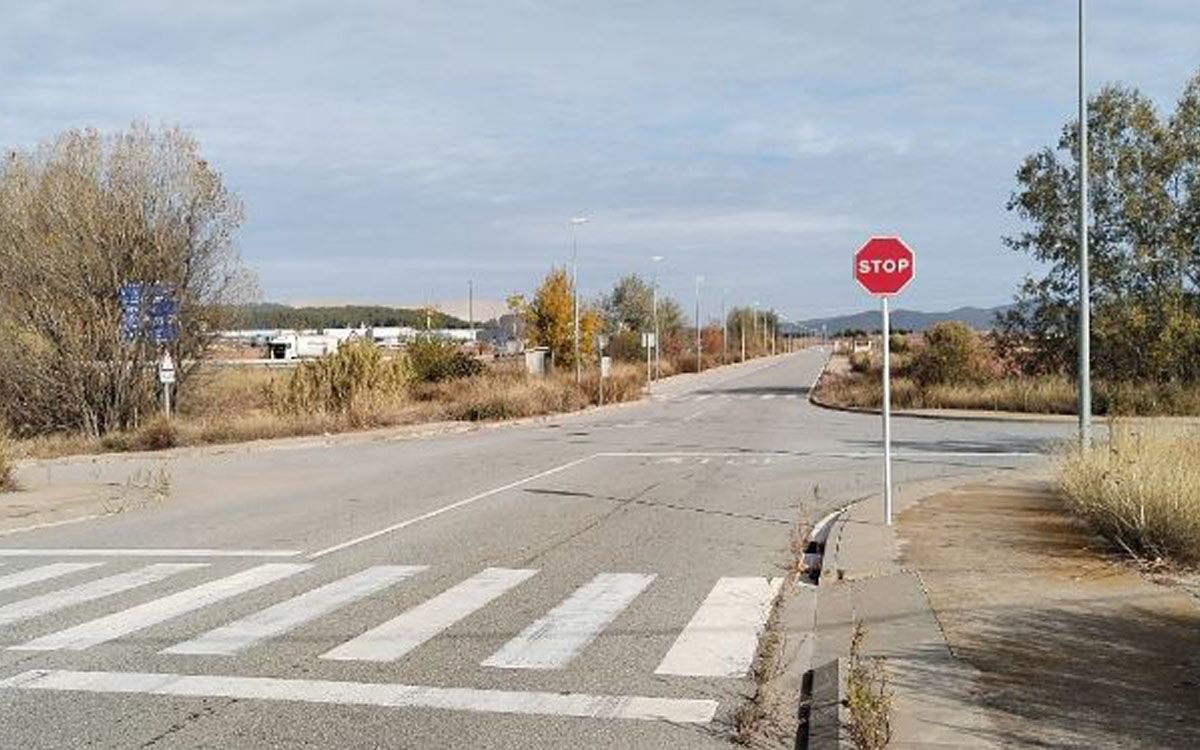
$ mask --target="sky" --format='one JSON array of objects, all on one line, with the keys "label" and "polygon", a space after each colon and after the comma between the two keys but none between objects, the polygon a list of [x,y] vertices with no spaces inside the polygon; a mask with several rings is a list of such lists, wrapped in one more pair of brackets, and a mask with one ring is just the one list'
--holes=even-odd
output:
[{"label": "sky", "polygon": [[[874,306],[851,278],[851,254],[872,234],[902,235],[917,254],[917,278],[896,305],[927,310],[1005,304],[1033,262],[1004,248],[1002,238],[1020,226],[1005,208],[1022,157],[1054,141],[1076,108],[1076,0],[791,0],[443,0],[372,2],[313,0],[110,0],[90,2],[0,0],[0,146],[26,149],[74,127],[122,128],[134,121],[187,127],[245,205],[247,219],[236,241],[268,300],[295,303],[448,304],[465,298],[470,280],[480,301],[532,290],[550,267],[571,262],[573,216],[590,218],[577,231],[580,290],[592,298],[625,273],[643,273],[691,308],[698,275],[705,318],[722,306],[757,303],[797,320]],[[1089,0],[1089,76],[1094,86],[1115,81],[1137,86],[1169,111],[1187,79],[1200,69],[1200,4],[1192,0]]]}]

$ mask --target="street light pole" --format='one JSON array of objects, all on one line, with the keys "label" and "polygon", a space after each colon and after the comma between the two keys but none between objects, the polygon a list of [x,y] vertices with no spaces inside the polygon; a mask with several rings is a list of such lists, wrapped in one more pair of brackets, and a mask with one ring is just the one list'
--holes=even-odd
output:
[{"label": "street light pole", "polygon": [[572,235],[572,280],[573,302],[573,354],[575,369],[575,378],[577,384],[581,383],[580,334],[579,299],[577,272],[577,227],[588,222],[587,217],[575,217],[571,219]]},{"label": "street light pole", "polygon": [[654,334],[654,379],[660,379],[660,359],[659,355],[661,347],[658,312],[657,287],[657,264],[664,260],[664,256],[657,255],[652,257],[654,265],[653,284],[652,311]]},{"label": "street light pole", "polygon": [[722,293],[721,309],[722,329],[722,365],[727,364],[727,354],[728,344],[727,340],[728,332],[728,323],[726,309],[726,298],[728,293],[728,289],[724,289]]},{"label": "street light pole", "polygon": [[1079,395],[1079,435],[1081,448],[1085,450],[1092,445],[1092,415],[1090,359],[1090,294],[1088,228],[1088,150],[1088,108],[1086,88],[1085,0],[1078,0],[1078,74],[1080,174],[1079,235],[1080,256],[1079,277]]},{"label": "street light pole", "polygon": [[704,278],[703,276],[696,276],[695,291],[695,314],[696,336],[696,351],[697,373],[702,372],[702,349],[700,319],[700,285]]}]

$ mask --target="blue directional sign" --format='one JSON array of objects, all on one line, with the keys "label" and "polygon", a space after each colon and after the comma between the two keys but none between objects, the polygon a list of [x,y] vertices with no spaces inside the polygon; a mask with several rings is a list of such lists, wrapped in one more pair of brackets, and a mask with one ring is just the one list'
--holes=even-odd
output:
[{"label": "blue directional sign", "polygon": [[179,331],[179,305],[172,287],[168,284],[132,282],[122,285],[119,291],[121,310],[121,328],[123,337],[129,342],[144,336],[159,344],[177,340]]}]

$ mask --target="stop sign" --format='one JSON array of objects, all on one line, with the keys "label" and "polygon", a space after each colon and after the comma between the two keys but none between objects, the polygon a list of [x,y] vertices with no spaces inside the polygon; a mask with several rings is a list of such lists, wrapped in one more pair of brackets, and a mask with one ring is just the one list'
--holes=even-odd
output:
[{"label": "stop sign", "polygon": [[862,287],[875,296],[885,296],[894,295],[901,291],[913,278],[915,261],[913,252],[899,237],[872,237],[854,255],[854,277]]}]

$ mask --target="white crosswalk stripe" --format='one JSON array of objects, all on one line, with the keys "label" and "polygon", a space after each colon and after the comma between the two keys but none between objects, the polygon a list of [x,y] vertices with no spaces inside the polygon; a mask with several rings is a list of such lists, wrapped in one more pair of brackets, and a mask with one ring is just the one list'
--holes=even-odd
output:
[{"label": "white crosswalk stripe", "polygon": [[[759,577],[726,577],[718,580],[656,667],[655,674],[702,678],[738,678],[747,674],[782,580]],[[636,573],[599,573],[524,628],[481,663],[484,667],[525,670],[553,670],[566,668],[650,587],[656,575]],[[366,568],[301,593],[168,646],[158,653],[181,657],[201,655],[232,656],[273,639],[285,639],[291,631],[428,570],[428,565],[379,565]],[[399,660],[495,602],[538,574],[536,569],[487,568],[320,654],[320,659],[334,661],[390,662]],[[135,633],[311,569],[315,563],[265,563],[9,647],[17,651],[82,650]],[[156,563],[0,605],[0,626],[31,620],[46,614],[133,591],[179,574],[210,568],[211,562]],[[19,572],[27,583],[98,567],[103,562],[47,564]]]},{"label": "white crosswalk stripe", "polygon": [[656,670],[656,674],[715,677],[740,677],[748,672],[754,657],[760,635],[770,613],[772,604],[783,582],[781,578],[769,581],[763,577],[721,578],[685,628]]},{"label": "white crosswalk stripe", "polygon": [[537,570],[489,568],[425,602],[322,655],[323,659],[340,660],[391,661],[402,657],[537,573]]},{"label": "white crosswalk stripe", "polygon": [[375,566],[312,590],[229,624],[212,630],[193,639],[165,649],[160,653],[173,654],[193,654],[230,655],[268,638],[280,635],[343,606],[371,595],[389,586],[423,571],[428,566]]},{"label": "white crosswalk stripe", "polygon": [[309,569],[311,564],[265,564],[119,612],[41,637],[20,645],[10,646],[11,650],[37,651],[62,650],[81,650],[124,636]]},{"label": "white crosswalk stripe", "polygon": [[182,572],[207,567],[206,563],[151,564],[135,570],[87,582],[74,587],[55,591],[0,606],[0,625],[10,624],[113,595],[157,582]]},{"label": "white crosswalk stripe", "polygon": [[582,651],[609,624],[655,579],[654,575],[630,574],[599,574],[544,616],[533,623],[484,662],[483,666],[528,669],[554,669],[563,667]]},{"label": "white crosswalk stripe", "polygon": [[96,567],[103,563],[52,563],[20,571],[0,577],[0,591],[5,591]]},{"label": "white crosswalk stripe", "polygon": [[599,695],[579,693],[511,691],[397,684],[233,676],[188,675],[155,673],[54,670],[31,670],[0,680],[0,689],[36,690],[120,694],[218,698],[365,706],[385,708],[410,707],[521,715],[564,716],[595,719],[641,720],[676,724],[712,722],[719,704],[716,700],[623,695]]}]

